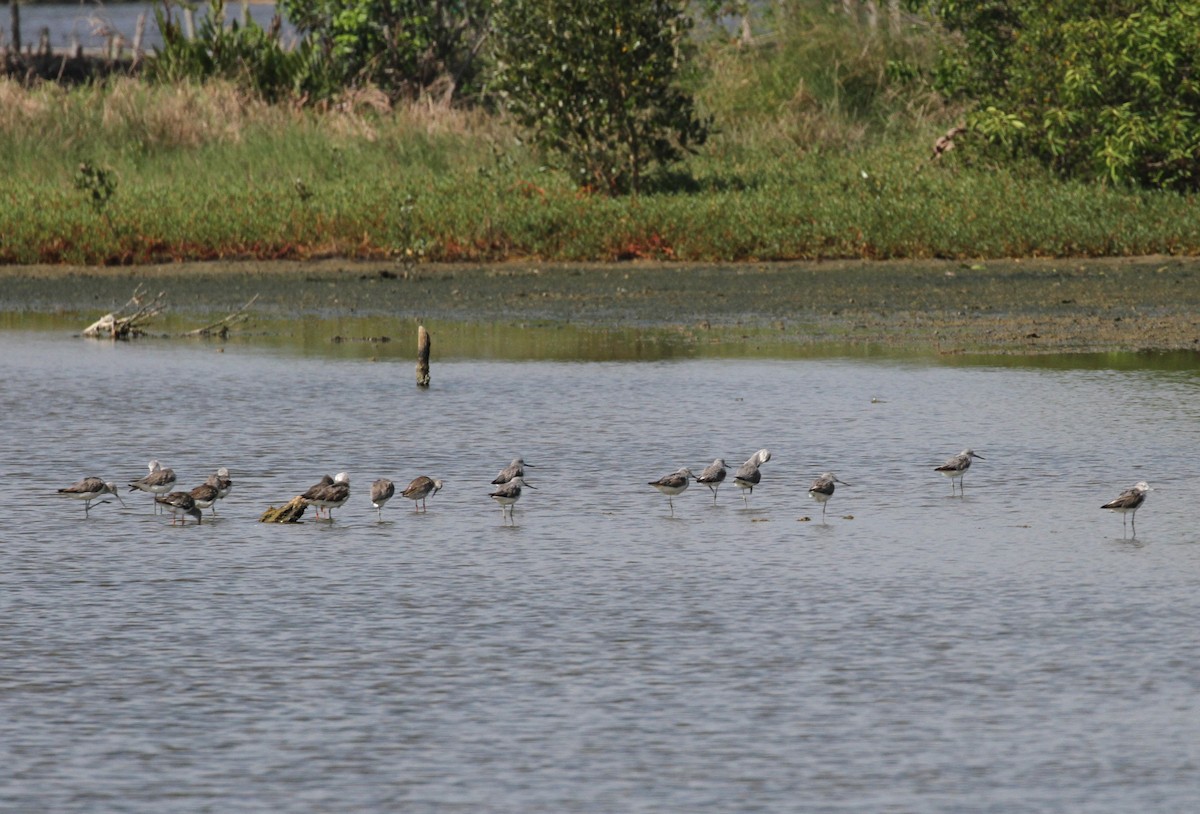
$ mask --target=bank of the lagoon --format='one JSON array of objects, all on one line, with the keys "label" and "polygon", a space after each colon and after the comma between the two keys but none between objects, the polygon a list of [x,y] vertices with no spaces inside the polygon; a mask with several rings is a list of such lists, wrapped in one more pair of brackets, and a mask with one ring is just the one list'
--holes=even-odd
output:
[{"label": "bank of the lagoon", "polygon": [[632,263],[599,265],[529,264],[469,265],[408,265],[391,262],[232,262],[113,268],[44,266],[0,268],[0,325],[27,328],[33,321],[78,330],[126,302],[139,283],[152,293],[165,292],[169,310],[153,329],[167,333],[197,327],[210,315],[233,311],[257,295],[241,334],[262,337],[296,332],[308,315],[336,321],[312,341],[403,339],[394,352],[409,354],[410,329],[416,321],[473,326],[516,326],[515,338],[534,325],[594,334],[625,330],[644,337],[665,335],[681,347],[741,355],[752,348],[795,349],[833,346],[939,354],[1176,351],[1200,351],[1200,260],[1145,256],[1134,259],[964,262],[838,262],[720,265]]}]

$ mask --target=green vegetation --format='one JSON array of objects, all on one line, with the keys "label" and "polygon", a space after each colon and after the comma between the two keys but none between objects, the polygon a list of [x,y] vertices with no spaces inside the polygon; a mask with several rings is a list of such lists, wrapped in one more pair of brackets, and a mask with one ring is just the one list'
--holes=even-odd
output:
[{"label": "green vegetation", "polygon": [[1033,157],[1067,177],[1187,191],[1200,189],[1200,36],[1200,0],[954,0],[943,5],[945,23],[965,36],[966,47],[949,51],[942,67],[945,87],[978,103],[971,120],[972,130],[993,147],[992,158],[1003,161],[1014,155]]},{"label": "green vegetation", "polygon": [[515,122],[488,107],[449,103],[441,92],[404,102],[371,85],[352,88],[325,105],[270,104],[271,95],[233,77],[201,83],[179,78],[157,84],[124,79],[77,89],[0,83],[0,262],[113,264],[184,259],[342,256],[444,261],[531,258],[567,260],[655,259],[725,261],[845,257],[892,258],[1177,254],[1200,253],[1200,223],[1189,195],[1069,177],[1020,151],[999,158],[959,147],[932,161],[934,141],[969,113],[971,102],[948,102],[934,87],[944,76],[937,29],[911,16],[900,31],[876,30],[823,4],[796,2],[754,22],[754,45],[745,46],[720,31],[696,34],[698,76],[685,78],[700,117],[711,116],[715,130],[703,146],[642,183],[637,195],[613,196],[579,188],[577,173],[550,166]]},{"label": "green vegetation", "polygon": [[632,0],[612,4],[583,0],[504,0],[497,4],[495,66],[492,87],[498,91],[506,110],[533,135],[539,147],[565,160],[582,187],[594,187],[612,194],[641,191],[645,170],[677,163],[693,146],[703,145],[708,133],[707,123],[696,116],[693,97],[679,86],[680,77],[689,67],[688,35],[692,21],[682,0]]},{"label": "green vegetation", "polygon": [[167,3],[155,8],[156,21],[164,43],[147,65],[144,73],[148,80],[165,84],[220,79],[231,81],[271,102],[280,102],[300,94],[330,90],[334,86],[320,60],[315,59],[311,43],[306,39],[293,49],[285,48],[278,36],[279,24],[273,24],[267,31],[250,18],[243,24],[234,20],[226,24],[226,0],[211,0],[194,38],[188,38],[176,9]]},{"label": "green vegetation", "polygon": [[[314,59],[299,80],[314,97],[327,98],[335,87],[374,85],[393,97],[411,97],[439,83],[441,93],[447,97],[461,91],[473,92],[480,65],[477,57],[488,35],[491,0],[280,0],[280,7],[308,40]],[[319,74],[331,83],[309,81]]]}]

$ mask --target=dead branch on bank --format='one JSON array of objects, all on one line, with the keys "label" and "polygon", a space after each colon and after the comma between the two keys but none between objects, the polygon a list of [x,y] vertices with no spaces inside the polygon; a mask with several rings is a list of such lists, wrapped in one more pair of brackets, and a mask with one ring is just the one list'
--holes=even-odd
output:
[{"label": "dead branch on bank", "polygon": [[139,283],[128,302],[115,312],[107,314],[83,330],[83,336],[96,338],[127,339],[145,334],[144,325],[165,310],[166,292],[159,292],[153,299],[146,300],[147,293],[143,285]]},{"label": "dead branch on bank", "polygon": [[[144,286],[139,284],[126,304],[116,311],[107,314],[83,330],[82,335],[91,338],[129,339],[146,335],[146,325],[166,309],[166,292],[160,292],[152,299],[148,299]],[[260,294],[256,294],[238,309],[219,320],[210,324],[178,335],[184,337],[217,337],[224,339],[228,337],[231,326],[249,319],[248,309],[258,300]]]},{"label": "dead branch on bank", "polygon": [[237,310],[218,321],[206,326],[184,333],[184,337],[204,337],[217,336],[223,339],[228,337],[230,326],[247,320],[250,316],[245,312],[258,298],[260,294],[255,294],[252,298]]}]

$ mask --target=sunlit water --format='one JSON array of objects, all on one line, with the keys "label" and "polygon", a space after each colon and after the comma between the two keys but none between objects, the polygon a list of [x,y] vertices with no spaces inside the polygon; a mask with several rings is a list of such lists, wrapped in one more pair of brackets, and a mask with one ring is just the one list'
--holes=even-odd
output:
[{"label": "sunlit water", "polygon": [[[0,809],[13,811],[844,812],[974,811],[1191,812],[1200,807],[1200,540],[1194,512],[1200,489],[1198,371],[954,365],[941,360],[437,361],[430,391],[415,389],[411,361],[346,359],[263,347],[162,342],[94,344],[56,332],[0,332],[0,436],[6,498],[0,506]],[[141,493],[85,513],[54,490],[92,473],[123,483],[144,474],[147,459],[160,458],[190,488],[221,464],[233,470],[234,491],[201,526],[171,527]],[[714,499],[698,485],[674,500],[676,514],[646,482],[685,464],[697,470],[719,455],[738,463],[763,446],[774,454],[747,506],[730,483]],[[257,516],[339,469],[351,473],[353,496],[331,522],[259,525]],[[397,496],[378,523],[366,491],[382,475],[403,484],[420,473],[447,480],[422,515]],[[494,472],[518,454],[536,465],[511,527],[487,495]],[[1098,507],[1140,478],[1156,487],[1138,517],[1136,539],[1123,539],[1122,519]],[[981,453],[959,498],[931,468],[967,445]],[[824,524],[805,487],[823,469],[843,478]]]}]

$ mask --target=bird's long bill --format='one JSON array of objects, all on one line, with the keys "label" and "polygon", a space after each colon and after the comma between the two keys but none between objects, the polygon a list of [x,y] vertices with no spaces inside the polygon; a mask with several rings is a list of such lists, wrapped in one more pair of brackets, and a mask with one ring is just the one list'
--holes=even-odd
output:
[{"label": "bird's long bill", "polygon": [[526,482],[523,484],[525,488],[535,489],[538,488]]},{"label": "bird's long bill", "polygon": [[119,492],[118,493],[114,493],[123,507],[127,507],[120,495]]}]

